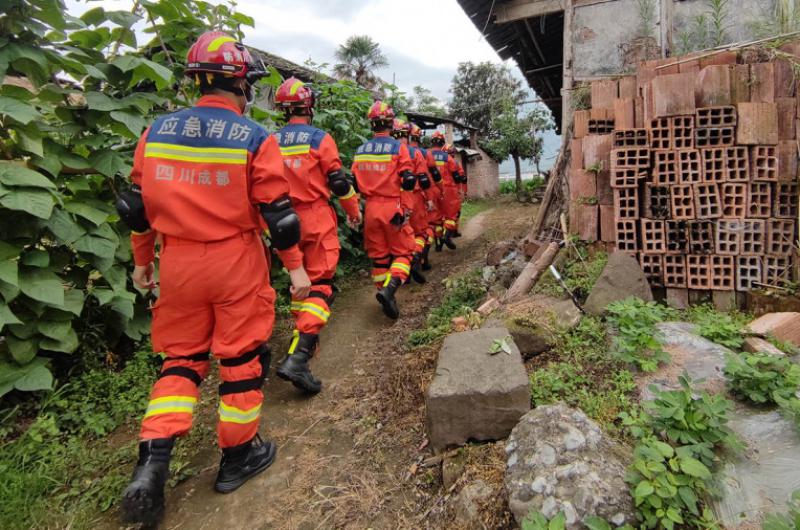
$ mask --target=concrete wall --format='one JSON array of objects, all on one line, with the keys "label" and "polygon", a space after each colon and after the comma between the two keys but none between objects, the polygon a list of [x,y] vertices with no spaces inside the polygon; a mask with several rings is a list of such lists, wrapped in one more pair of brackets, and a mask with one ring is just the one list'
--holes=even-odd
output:
[{"label": "concrete wall", "polygon": [[[638,0],[613,0],[581,1],[573,0],[574,10],[572,24],[573,77],[577,81],[619,74],[632,70],[633,64],[626,57],[631,55],[631,48],[643,44],[640,36],[641,20]],[[676,55],[680,50],[680,34],[692,34],[697,16],[709,13],[708,0],[651,0],[655,6],[655,18],[652,30],[651,50],[658,54],[654,58],[660,57],[663,39],[672,41],[671,55]],[[757,38],[753,25],[770,19],[776,0],[730,0],[726,9],[725,21],[727,42],[735,42]],[[666,30],[665,24],[671,24],[671,32]]]},{"label": "concrete wall", "polygon": [[499,164],[492,160],[482,149],[476,148],[481,154],[481,159],[468,162],[465,165],[462,159],[462,162],[468,178],[468,197],[473,198],[482,198],[494,196],[499,193]]}]

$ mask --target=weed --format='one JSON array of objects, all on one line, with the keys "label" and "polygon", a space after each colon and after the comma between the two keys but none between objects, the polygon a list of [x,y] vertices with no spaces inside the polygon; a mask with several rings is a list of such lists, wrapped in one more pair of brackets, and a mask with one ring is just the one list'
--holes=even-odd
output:
[{"label": "weed", "polygon": [[491,202],[487,200],[477,199],[471,199],[466,201],[462,205],[461,216],[460,220],[462,223],[478,214],[488,209],[492,206]]},{"label": "weed", "polygon": [[729,387],[734,395],[756,404],[770,404],[775,403],[780,399],[785,400],[792,399],[800,384],[800,367],[787,358],[765,353],[742,353],[727,356],[724,372],[728,380]]},{"label": "weed", "polygon": [[639,37],[652,37],[654,32],[654,27],[656,16],[656,4],[654,0],[637,0],[637,5],[639,13],[640,22],[639,33]]},{"label": "weed", "polygon": [[611,303],[607,308],[609,314],[608,321],[617,330],[618,334],[614,342],[614,352],[622,360],[628,363],[632,363],[642,370],[648,372],[655,371],[659,364],[667,362],[670,358],[668,353],[664,351],[659,340],[659,333],[655,326],[659,322],[675,315],[675,311],[665,306],[652,302],[645,302],[638,298],[630,297],[626,299]]},{"label": "weed", "polygon": [[771,335],[767,335],[766,339],[769,343],[777,348],[783,352],[792,355],[798,354],[798,348],[788,341],[781,340],[770,334]]},{"label": "weed", "polygon": [[447,279],[445,283],[446,290],[440,305],[429,312],[425,328],[411,332],[407,340],[411,346],[420,346],[429,344],[446,335],[450,330],[452,317],[468,315],[476,308],[486,293],[486,288],[483,284],[479,275],[479,271],[474,271],[466,275]]},{"label": "weed", "polygon": [[714,342],[735,350],[741,349],[744,340],[743,330],[749,318],[745,315],[737,312],[729,313],[723,313],[715,310],[712,305],[704,304],[692,307],[685,312],[688,320],[696,324],[698,334]]},{"label": "weed", "polygon": [[[605,267],[608,259],[607,253],[602,250],[588,250],[584,243],[579,242],[575,245],[573,253],[561,266],[559,271],[567,287],[581,299],[585,300]],[[559,298],[565,294],[563,289],[552,275],[548,272],[537,282],[534,293],[545,294]]]},{"label": "weed", "polygon": [[762,524],[762,530],[795,530],[800,528],[800,490],[793,492],[791,499],[788,504],[788,509],[786,513],[782,514],[770,514],[766,516]]},{"label": "weed", "polygon": [[573,111],[587,110],[591,108],[591,85],[588,83],[583,83],[575,85],[571,92],[571,105]]},{"label": "weed", "polygon": [[[527,193],[532,193],[546,184],[542,177],[536,176],[531,179],[522,181],[523,191]],[[515,180],[505,180],[500,183],[499,193],[506,195],[516,195],[518,192]]]}]

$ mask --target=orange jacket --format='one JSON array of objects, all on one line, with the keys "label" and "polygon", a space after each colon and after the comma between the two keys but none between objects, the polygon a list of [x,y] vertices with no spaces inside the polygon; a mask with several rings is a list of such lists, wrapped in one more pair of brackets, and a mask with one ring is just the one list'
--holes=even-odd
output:
[{"label": "orange jacket", "polygon": [[[153,261],[156,234],[203,242],[224,240],[243,232],[260,230],[263,222],[257,207],[261,203],[270,203],[290,192],[277,142],[258,124],[242,116],[238,108],[223,96],[206,95],[200,98],[196,106],[159,117],[138,141],[130,179],[140,186],[151,230],[143,234],[131,234],[135,264],[145,265]],[[278,253],[289,270],[302,265],[302,254],[296,245]]]},{"label": "orange jacket", "polygon": [[359,192],[367,198],[376,197],[399,198],[401,194],[401,179],[400,174],[404,171],[413,171],[413,165],[409,154],[408,147],[392,137],[387,132],[377,134],[370,140],[363,144],[357,149],[351,169],[357,181]]},{"label": "orange jacket", "polygon": [[[308,124],[300,117],[292,117],[287,125],[282,128],[275,134],[286,168],[286,175],[290,185],[292,202],[296,204],[303,203],[312,203],[322,199],[327,201],[331,194],[328,184],[328,173],[341,169],[342,165],[336,143],[329,134]],[[358,197],[352,187],[350,193],[339,199],[342,206],[350,217],[358,217]]]},{"label": "orange jacket", "polygon": [[438,147],[434,147],[429,152],[430,158],[431,156],[442,177],[442,186],[457,186],[453,178],[453,174],[458,171],[455,159],[445,151]]}]

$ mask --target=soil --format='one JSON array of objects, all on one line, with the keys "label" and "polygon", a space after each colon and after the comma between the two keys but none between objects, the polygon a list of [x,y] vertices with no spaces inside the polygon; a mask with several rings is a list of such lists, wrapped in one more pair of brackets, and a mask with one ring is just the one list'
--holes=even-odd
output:
[{"label": "soil", "polygon": [[[460,480],[446,490],[441,485],[440,469],[428,448],[424,427],[424,390],[432,377],[439,344],[410,350],[405,341],[409,332],[423,326],[429,309],[437,305],[442,296],[444,279],[482,265],[487,248],[498,240],[525,235],[536,213],[536,207],[501,198],[492,207],[464,223],[457,250],[430,254],[434,269],[428,273],[428,285],[406,285],[399,294],[401,318],[394,323],[382,315],[366,276],[359,286],[342,291],[333,306],[333,316],[321,338],[321,352],[313,362],[313,371],[324,383],[323,392],[311,398],[302,396],[289,384],[273,376],[266,382],[262,432],[279,445],[276,464],[232,494],[220,495],[212,490],[218,459],[216,447],[204,449],[191,458],[202,470],[167,492],[167,513],[160,529],[336,529],[456,528],[449,502],[466,481],[481,478],[495,487],[483,528],[502,528],[509,523],[503,512],[502,476],[496,476],[503,444],[485,444],[468,451],[466,471]],[[215,384],[211,380],[204,385],[202,406],[195,423],[214,424]],[[98,526],[106,528],[119,528],[113,512]],[[273,340],[277,353],[286,340]],[[271,375],[281,355],[274,354]]]}]

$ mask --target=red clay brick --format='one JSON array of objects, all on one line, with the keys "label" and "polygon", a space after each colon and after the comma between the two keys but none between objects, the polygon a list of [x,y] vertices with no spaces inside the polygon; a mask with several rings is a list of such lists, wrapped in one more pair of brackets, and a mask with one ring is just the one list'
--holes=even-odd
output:
[{"label": "red clay brick", "polygon": [[674,148],[674,122],[668,118],[658,118],[650,121],[650,136],[652,149],[657,150],[668,150]]},{"label": "red clay brick", "polygon": [[684,74],[658,75],[652,82],[654,117],[664,117],[694,114],[695,108],[694,88],[696,75],[686,73]]},{"label": "red clay brick", "polygon": [[618,80],[619,98],[634,98],[638,97],[637,82],[636,76],[631,75],[623,77]]},{"label": "red clay brick", "polygon": [[645,215],[653,219],[669,219],[671,215],[671,207],[670,190],[668,186],[657,186],[649,184],[645,186],[644,197],[644,201]]},{"label": "red clay brick", "polygon": [[743,102],[750,102],[751,97],[750,64],[737,64],[731,66],[731,98],[732,104],[737,104]]},{"label": "red clay brick", "polygon": [[775,189],[773,207],[773,217],[795,219],[798,217],[798,184],[795,180],[794,182],[779,182],[775,185]]},{"label": "red clay brick", "polygon": [[613,148],[629,148],[636,147],[649,148],[650,144],[649,133],[647,129],[641,128],[631,128],[633,129],[621,130],[616,130],[613,134]]},{"label": "red clay brick", "polygon": [[678,220],[665,220],[666,253],[676,253],[683,254],[687,253],[689,246],[689,240],[688,221]]},{"label": "red clay brick", "polygon": [[613,191],[611,187],[611,177],[609,169],[596,174],[597,184],[597,197],[599,205],[613,205]]},{"label": "red clay brick", "polygon": [[635,123],[635,128],[644,128],[645,124],[644,99],[642,97],[638,97],[634,99]]},{"label": "red clay brick", "polygon": [[701,128],[735,126],[737,122],[737,114],[736,107],[728,105],[729,106],[718,106],[698,108],[695,115],[695,123],[696,127]]},{"label": "red clay brick", "polygon": [[777,313],[770,313],[757,318],[748,325],[749,330],[753,333],[764,337],[771,336],[779,340],[791,342],[794,346],[800,346],[800,313],[792,312],[781,312]]},{"label": "red clay brick", "polygon": [[570,143],[570,168],[573,170],[578,170],[583,169],[583,159],[582,142],[582,138],[573,138]]},{"label": "red clay brick", "polygon": [[720,198],[722,205],[722,217],[730,219],[743,219],[747,215],[748,185],[744,182],[725,182],[720,185]]},{"label": "red clay brick", "polygon": [[730,105],[732,101],[731,96],[731,82],[730,67],[727,65],[712,65],[701,69],[696,78],[695,91],[695,103],[697,107],[706,107]]},{"label": "red clay brick", "polygon": [[748,182],[750,179],[750,167],[749,148],[746,146],[733,146],[726,149],[726,156],[728,172],[727,179],[732,182]]},{"label": "red clay brick", "polygon": [[642,169],[647,169],[650,165],[650,149],[646,147],[640,148],[616,148],[611,150],[611,168],[622,167]]},{"label": "red clay brick", "polygon": [[587,110],[579,110],[574,112],[573,116],[574,124],[574,138],[582,138],[588,135],[588,125],[590,117],[590,112]]},{"label": "red clay brick", "polygon": [[794,260],[793,256],[768,256],[763,257],[763,283],[772,286],[784,287],[794,280]]},{"label": "red clay brick", "polygon": [[570,192],[570,201],[578,201],[588,199],[597,195],[597,181],[595,173],[590,171],[589,170],[574,170],[570,172],[569,186]]},{"label": "red clay brick", "polygon": [[576,234],[581,240],[588,241],[597,241],[599,236],[599,209],[597,205],[587,204],[580,204],[574,202],[570,204],[570,229],[571,233]]},{"label": "red clay brick", "polygon": [[614,209],[613,205],[599,205],[600,229],[600,241],[614,243],[616,240],[616,233]]},{"label": "red clay brick", "polygon": [[789,140],[787,141],[780,141],[777,150],[777,180],[783,182],[796,182],[798,174],[798,148],[796,140]]},{"label": "red clay brick", "polygon": [[614,201],[613,202],[616,220],[638,220],[640,217],[639,194],[637,188],[619,188],[613,190]]},{"label": "red clay brick", "polygon": [[783,98],[793,98],[795,95],[795,75],[792,63],[786,59],[776,59],[773,63],[775,77],[774,86],[775,90],[774,95],[776,99]]},{"label": "red clay brick", "polygon": [[703,173],[702,164],[699,151],[694,149],[683,150],[677,151],[677,158],[679,183],[684,184],[688,184],[699,183],[703,181]]},{"label": "red clay brick", "polygon": [[697,255],[691,254],[686,256],[686,267],[687,285],[688,289],[706,290],[710,289],[711,272],[710,267],[710,256],[706,255]]},{"label": "red clay brick", "polygon": [[646,177],[647,171],[639,168],[621,167],[615,167],[611,169],[611,181],[610,186],[615,189],[622,188],[634,189],[638,188],[640,181]]},{"label": "red clay brick", "polygon": [[705,182],[714,182],[719,183],[727,181],[729,176],[728,159],[728,152],[729,148],[707,148],[700,149],[701,161],[703,168],[703,178]]},{"label": "red clay brick", "polygon": [[640,221],[641,247],[642,252],[653,253],[663,253],[665,250],[665,241],[664,220],[642,219]]},{"label": "red clay brick", "polygon": [[750,174],[753,181],[767,181],[772,182],[777,181],[778,173],[778,151],[775,146],[767,145],[758,145],[750,147],[750,155],[751,167]]},{"label": "red clay brick", "polygon": [[678,184],[680,180],[679,177],[676,151],[653,151],[652,176],[651,184],[666,186]]},{"label": "red clay brick", "polygon": [[635,253],[639,250],[638,245],[638,224],[636,220],[626,219],[616,219],[616,245],[618,250],[630,253]]},{"label": "red clay brick", "polygon": [[738,52],[734,51],[722,51],[724,52],[717,53],[711,56],[700,58],[700,68],[702,69],[711,65],[733,65],[737,63],[738,57]]},{"label": "red clay brick", "polygon": [[666,287],[675,288],[686,288],[687,284],[686,260],[686,256],[682,254],[668,254],[663,256],[664,269],[663,267],[664,277],[664,283]]},{"label": "red clay brick", "polygon": [[794,253],[795,245],[797,240],[796,225],[795,219],[768,219],[766,226],[766,252],[771,255],[790,255]]},{"label": "red clay brick", "polygon": [[775,96],[775,71],[773,63],[756,63],[751,65],[751,102],[761,102],[770,103],[774,102]]},{"label": "red clay brick", "polygon": [[737,143],[745,145],[776,145],[778,142],[778,129],[777,106],[773,103],[739,103],[737,106],[738,114]]},{"label": "red clay brick", "polygon": [[663,258],[662,254],[641,252],[639,254],[639,260],[640,266],[646,277],[650,285],[656,287],[662,287],[664,282],[663,269]]},{"label": "red clay brick", "polygon": [[796,140],[796,130],[797,100],[794,98],[778,98],[776,100],[778,123],[778,134],[779,140]]},{"label": "red clay brick", "polygon": [[612,135],[608,134],[606,135],[589,135],[583,138],[582,147],[584,158],[583,163],[585,169],[597,168],[604,170],[610,168],[610,153],[612,146]]},{"label": "red clay brick", "polygon": [[734,256],[711,256],[710,267],[710,288],[713,290],[726,290],[730,291],[734,290],[735,282],[736,261]]},{"label": "red clay brick", "polygon": [[695,214],[693,188],[691,185],[674,185],[671,189],[671,208],[672,218],[676,220],[691,220],[695,218]]},{"label": "red clay brick", "polygon": [[591,102],[592,108],[612,108],[614,99],[618,98],[618,84],[616,80],[600,80],[591,82]]},{"label": "red clay brick", "polygon": [[614,119],[590,119],[588,123],[588,129],[589,135],[606,135],[612,133],[614,130]]},{"label": "red clay brick", "polygon": [[612,120],[614,119],[613,102],[612,107],[608,108],[600,107],[593,107],[589,110],[590,116],[590,120],[601,121]]},{"label": "red clay brick", "polygon": [[694,129],[695,137],[695,145],[697,148],[720,147],[724,147],[733,146],[735,141],[735,135],[736,128],[731,126],[722,127],[698,128]]},{"label": "red clay brick", "polygon": [[762,255],[765,251],[766,239],[765,220],[761,219],[748,219],[743,222],[743,229],[741,235],[741,240],[740,255]]},{"label": "red clay brick", "polygon": [[689,253],[696,254],[713,254],[715,251],[715,239],[716,225],[714,221],[702,219],[687,221],[687,225],[689,242]]},{"label": "red clay brick", "polygon": [[642,105],[643,109],[642,113],[643,119],[643,123],[646,124],[650,123],[655,118],[653,89],[651,84],[647,84],[642,91],[642,96],[643,100]]},{"label": "red clay brick", "polygon": [[726,255],[735,256],[739,254],[741,250],[742,235],[744,222],[739,220],[725,220],[723,219],[716,222],[715,243],[715,252],[719,255]]},{"label": "red clay brick", "polygon": [[673,143],[675,149],[693,149],[695,146],[695,116],[675,116],[677,117],[670,118],[672,127]]},{"label": "red clay brick", "polygon": [[744,292],[748,291],[758,286],[756,284],[762,282],[762,258],[758,256],[737,256],[737,267],[736,290]]},{"label": "red clay brick", "polygon": [[635,113],[634,98],[616,98],[614,102],[615,128],[618,129],[629,129],[635,127]]},{"label": "red clay brick", "polygon": [[750,186],[748,200],[748,218],[768,218],[772,216],[772,189],[773,183],[767,182],[752,182],[748,185]]}]

